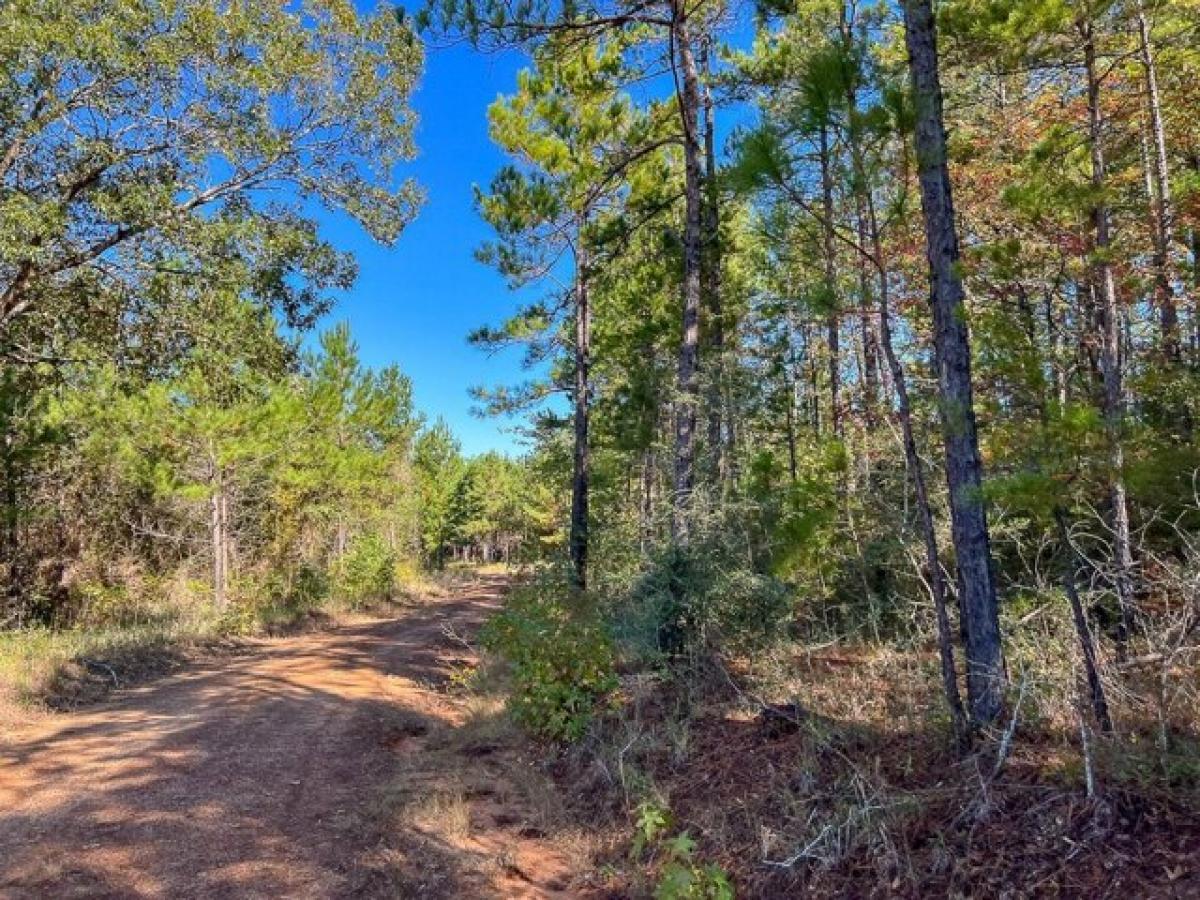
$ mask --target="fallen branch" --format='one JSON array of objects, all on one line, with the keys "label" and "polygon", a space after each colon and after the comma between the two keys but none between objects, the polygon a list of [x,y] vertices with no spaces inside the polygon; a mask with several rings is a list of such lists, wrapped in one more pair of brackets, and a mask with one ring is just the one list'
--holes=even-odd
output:
[{"label": "fallen branch", "polygon": [[82,663],[86,667],[96,669],[103,669],[108,673],[112,680],[114,687],[119,687],[119,680],[113,668],[104,662],[83,657],[79,657],[78,661]]}]

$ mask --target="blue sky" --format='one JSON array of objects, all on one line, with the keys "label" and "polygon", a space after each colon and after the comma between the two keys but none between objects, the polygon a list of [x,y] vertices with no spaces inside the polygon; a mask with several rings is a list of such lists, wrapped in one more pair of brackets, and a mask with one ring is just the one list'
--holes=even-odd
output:
[{"label": "blue sky", "polygon": [[419,158],[402,171],[417,180],[426,194],[424,206],[393,248],[380,247],[349,219],[329,217],[323,224],[326,236],[341,249],[355,253],[360,269],[357,285],[343,296],[321,326],[348,320],[365,364],[376,368],[396,362],[412,380],[417,406],[430,418],[445,417],[469,455],[493,449],[521,453],[518,437],[512,433],[513,422],[471,416],[470,386],[512,382],[522,378],[519,350],[490,356],[466,344],[467,333],[481,324],[498,322],[517,307],[517,299],[499,276],[473,258],[474,249],[489,236],[489,230],[473,209],[472,184],[486,185],[505,159],[488,138],[486,108],[499,94],[510,92],[525,60],[519,53],[484,54],[463,46],[427,50],[425,72],[413,103],[420,117],[417,135]]}]

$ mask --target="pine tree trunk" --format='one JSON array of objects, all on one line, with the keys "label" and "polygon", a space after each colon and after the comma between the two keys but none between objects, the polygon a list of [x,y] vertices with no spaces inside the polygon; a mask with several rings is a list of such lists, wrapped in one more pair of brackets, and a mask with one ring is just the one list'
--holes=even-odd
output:
[{"label": "pine tree trunk", "polygon": [[[1192,323],[1191,346],[1192,366],[1200,365],[1200,227],[1192,227],[1190,237],[1192,264],[1193,292],[1191,313]],[[1200,171],[1200,160],[1195,167]]]},{"label": "pine tree trunk", "polygon": [[1077,588],[1078,555],[1071,540],[1065,512],[1061,509],[1056,509],[1054,515],[1066,558],[1063,579],[1063,586],[1071,608],[1073,622],[1080,646],[1091,706],[1098,725],[1104,733],[1112,733],[1113,726],[1102,681],[1100,677],[1095,645]]},{"label": "pine tree trunk", "polygon": [[947,600],[947,588],[939,554],[935,523],[928,493],[923,464],[917,446],[905,370],[895,350],[891,327],[889,269],[884,254],[883,243],[873,203],[868,195],[864,202],[871,248],[878,274],[878,302],[880,343],[890,372],[892,385],[895,392],[907,468],[912,479],[929,576],[929,588],[935,611],[943,692],[951,717],[956,739],[962,746],[968,738],[967,723],[959,689]]},{"label": "pine tree trunk", "polygon": [[216,608],[225,608],[227,601],[227,567],[225,525],[225,509],[223,489],[219,477],[215,483],[215,489],[210,501],[211,511],[211,542],[213,573],[213,597]]},{"label": "pine tree trunk", "polygon": [[[710,395],[707,406],[707,441],[715,484],[723,483],[728,475],[728,461],[722,423],[725,416],[724,351],[725,336],[721,278],[721,252],[719,230],[719,202],[715,145],[714,106],[710,87],[705,83],[703,87],[702,104],[705,168],[705,193],[702,212],[703,247],[702,264],[702,283],[704,295],[707,299],[711,378]],[[701,61],[705,75],[709,75],[709,43],[707,39],[702,46]]]},{"label": "pine tree trunk", "polygon": [[639,514],[640,551],[644,554],[648,552],[654,536],[654,523],[653,510],[656,461],[654,450],[652,446],[644,451],[642,471],[640,505]]},{"label": "pine tree trunk", "polygon": [[1151,199],[1156,226],[1153,230],[1155,249],[1154,258],[1156,299],[1160,310],[1160,320],[1164,353],[1169,360],[1179,361],[1181,353],[1178,316],[1171,259],[1171,246],[1173,241],[1174,217],[1170,190],[1165,131],[1162,116],[1156,69],[1151,42],[1150,29],[1141,0],[1135,9],[1139,33],[1139,51],[1146,81],[1148,118],[1151,134],[1151,165],[1149,169],[1152,179],[1153,191]]},{"label": "pine tree trunk", "polygon": [[1092,260],[1093,280],[1098,292],[1102,328],[1101,367],[1103,382],[1103,409],[1109,446],[1111,523],[1113,535],[1116,590],[1120,613],[1120,623],[1117,636],[1118,657],[1124,659],[1133,624],[1133,566],[1128,505],[1123,476],[1124,462],[1122,433],[1124,413],[1121,352],[1121,318],[1117,300],[1115,281],[1108,255],[1111,245],[1109,208],[1103,198],[1106,187],[1106,170],[1103,142],[1103,115],[1100,104],[1101,79],[1098,73],[1093,24],[1087,20],[1079,22],[1084,44],[1090,153],[1092,166],[1091,181],[1097,200],[1091,211],[1093,234]]},{"label": "pine tree trunk", "polygon": [[675,0],[672,34],[673,50],[683,80],[678,100],[681,115],[685,168],[685,216],[683,238],[682,320],[678,362],[675,425],[674,491],[672,509],[672,538],[683,547],[689,544],[695,479],[695,448],[698,400],[701,287],[700,276],[702,249],[702,181],[700,136],[698,130],[701,96],[699,79],[683,0]]},{"label": "pine tree trunk", "polygon": [[[15,462],[16,440],[11,428],[6,427],[2,436],[3,465],[3,508],[0,523],[0,563],[5,564],[6,584],[0,586],[0,596],[19,599],[22,592],[19,557],[20,549],[18,527],[20,511],[18,489],[18,479]],[[4,384],[4,389],[10,389],[12,385]]]},{"label": "pine tree trunk", "polygon": [[[878,335],[873,318],[871,296],[871,262],[864,253],[858,256],[861,339],[863,358],[864,394],[863,398],[865,418],[868,429],[873,428],[879,399],[879,357]],[[877,229],[867,221],[875,216],[867,208],[870,202],[869,191],[860,141],[859,114],[856,89],[853,79],[848,79],[846,87],[849,150],[856,177],[855,206],[858,244],[861,249],[867,247]],[[844,20],[842,26],[843,40],[848,48],[853,46],[853,22]]]},{"label": "pine tree trunk", "polygon": [[840,323],[836,273],[832,160],[827,126],[822,126],[819,136],[819,150],[822,190],[822,249],[825,283],[827,293],[826,302],[831,304],[826,323],[828,359],[828,371],[832,434],[839,439],[843,436],[843,428],[840,385],[840,368],[841,364],[839,343]]},{"label": "pine tree trunk", "polygon": [[569,543],[576,584],[582,591],[587,585],[590,459],[589,438],[590,395],[590,347],[591,313],[588,285],[588,258],[582,243],[582,233],[577,236],[575,286],[575,364],[573,440],[574,444],[571,515]]},{"label": "pine tree trunk", "polygon": [[[879,380],[879,339],[876,325],[871,310],[872,303],[869,264],[865,259],[861,259],[859,272],[861,312],[860,317],[861,339],[864,364],[863,372],[864,379],[863,392],[864,416],[868,431],[876,425],[880,393]],[[859,221],[859,241],[864,244],[869,238],[864,218],[860,210]]]},{"label": "pine tree trunk", "polygon": [[959,251],[947,158],[935,24],[930,0],[907,0],[904,10],[909,66],[916,106],[915,139],[930,276],[935,351],[954,545],[956,554],[961,615],[964,623],[968,696],[971,720],[977,725],[995,722],[1002,712],[1005,677],[996,592],[986,513],[982,498],[982,465],[979,453],[971,379],[971,352],[965,317],[965,295],[958,267]]}]

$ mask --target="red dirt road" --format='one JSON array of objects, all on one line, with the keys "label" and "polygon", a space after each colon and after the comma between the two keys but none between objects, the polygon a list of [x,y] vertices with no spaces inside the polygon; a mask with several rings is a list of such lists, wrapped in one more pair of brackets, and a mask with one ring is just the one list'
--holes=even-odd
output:
[{"label": "red dirt road", "polygon": [[[122,693],[115,701],[34,723],[0,739],[0,898],[142,897],[151,898],[316,898],[396,896],[399,890],[388,876],[389,835],[380,808],[380,793],[396,769],[396,753],[421,751],[404,738],[454,720],[453,703],[438,688],[468,653],[444,628],[469,634],[497,604],[499,581],[478,583],[443,601],[433,601],[397,619],[344,626],[331,632],[263,641],[247,653],[198,665],[167,679]],[[556,894],[527,884],[511,896],[541,897]]]}]

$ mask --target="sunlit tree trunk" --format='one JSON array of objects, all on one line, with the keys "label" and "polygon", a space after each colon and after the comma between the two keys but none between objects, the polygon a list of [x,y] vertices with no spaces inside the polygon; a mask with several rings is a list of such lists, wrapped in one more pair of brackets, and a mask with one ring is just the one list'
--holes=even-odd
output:
[{"label": "sunlit tree trunk", "polygon": [[826,322],[831,428],[833,435],[838,438],[843,437],[843,425],[840,384],[841,380],[840,328],[839,301],[837,290],[832,160],[828,126],[822,125],[819,135],[819,155],[822,191],[822,252],[826,292],[826,302],[830,304]]},{"label": "sunlit tree trunk", "polygon": [[674,57],[682,82],[678,97],[681,118],[685,168],[685,210],[683,238],[682,319],[678,362],[675,425],[674,493],[672,508],[672,537],[679,545],[687,545],[690,538],[695,479],[696,433],[698,405],[701,286],[700,279],[702,248],[702,177],[699,114],[701,103],[700,83],[686,10],[682,0],[675,0],[671,30]]},{"label": "sunlit tree trunk", "polygon": [[1094,25],[1087,19],[1079,22],[1084,45],[1087,90],[1088,130],[1092,170],[1091,181],[1096,200],[1091,211],[1093,235],[1092,259],[1093,279],[1098,295],[1102,329],[1100,363],[1103,382],[1103,405],[1109,449],[1111,522],[1114,556],[1116,591],[1120,612],[1117,640],[1118,655],[1123,658],[1132,632],[1134,603],[1133,566],[1128,505],[1123,473],[1124,467],[1123,427],[1124,407],[1121,353],[1121,319],[1112,267],[1109,258],[1111,243],[1109,207],[1103,198],[1106,187],[1106,169],[1103,141],[1103,114],[1101,108],[1101,83],[1097,64]]},{"label": "sunlit tree trunk", "polygon": [[228,509],[223,476],[214,458],[213,464],[213,491],[210,501],[210,528],[212,563],[213,594],[214,604],[219,608],[225,607],[228,601],[227,591],[228,575],[228,532],[227,525]]},{"label": "sunlit tree trunk", "polygon": [[[710,87],[706,81],[703,86],[702,109],[705,169],[705,190],[702,226],[703,233],[702,278],[704,294],[707,300],[710,363],[710,395],[707,406],[707,441],[714,483],[723,483],[729,475],[729,456],[723,426],[727,426],[724,349],[725,343],[725,329],[722,286],[719,203],[715,141],[714,104]],[[701,61],[705,76],[709,75],[709,40],[702,44]]]},{"label": "sunlit tree trunk", "polygon": [[959,268],[959,248],[948,167],[934,17],[930,0],[907,0],[904,6],[906,40],[915,104],[915,142],[929,265],[935,351],[954,545],[956,553],[961,616],[964,624],[968,697],[971,718],[976,725],[995,722],[1002,712],[1005,677],[993,567],[986,513],[982,497],[982,465],[979,453],[971,379],[971,351],[965,318],[965,296]]},{"label": "sunlit tree trunk", "polygon": [[1139,52],[1145,76],[1150,137],[1150,171],[1152,186],[1151,203],[1155,224],[1153,235],[1155,250],[1154,259],[1156,300],[1159,307],[1164,355],[1175,362],[1179,360],[1181,351],[1177,308],[1171,258],[1174,229],[1174,216],[1170,189],[1165,130],[1163,122],[1158,82],[1149,26],[1143,5],[1139,0],[1136,7],[1136,17],[1139,34]]},{"label": "sunlit tree trunk", "polygon": [[588,281],[588,256],[582,244],[583,236],[580,228],[575,254],[574,318],[575,322],[574,372],[573,463],[572,494],[569,544],[576,584],[581,590],[587,587],[590,462],[589,431],[590,405],[590,379],[591,311]]}]

